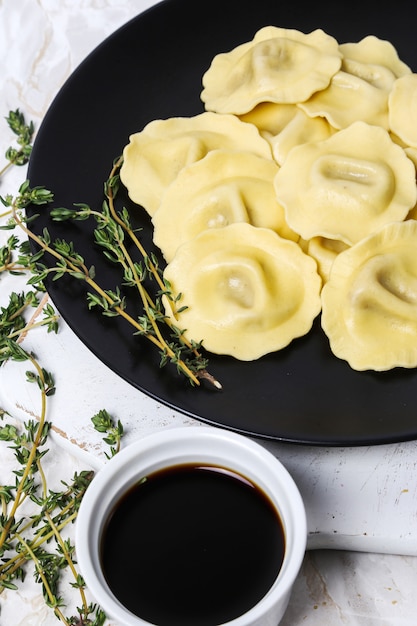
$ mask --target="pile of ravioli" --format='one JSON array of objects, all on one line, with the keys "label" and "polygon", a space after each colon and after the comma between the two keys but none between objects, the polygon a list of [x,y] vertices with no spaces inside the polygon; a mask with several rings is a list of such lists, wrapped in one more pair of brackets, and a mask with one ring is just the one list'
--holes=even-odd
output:
[{"label": "pile of ravioli", "polygon": [[[333,354],[357,370],[382,370],[417,367],[417,76],[399,57],[392,43],[371,35],[356,43],[342,43],[320,29],[307,33],[268,25],[257,32],[252,40],[215,56],[203,77],[201,97],[206,111],[193,117],[178,117],[153,121],[131,136],[125,148],[121,177],[131,199],[146,210],[152,220],[155,244],[160,248],[167,264],[163,274],[185,306],[177,321],[190,339],[201,341],[208,351],[250,361],[288,346],[293,340],[308,333],[319,314]],[[166,314],[176,318],[167,301]]]}]

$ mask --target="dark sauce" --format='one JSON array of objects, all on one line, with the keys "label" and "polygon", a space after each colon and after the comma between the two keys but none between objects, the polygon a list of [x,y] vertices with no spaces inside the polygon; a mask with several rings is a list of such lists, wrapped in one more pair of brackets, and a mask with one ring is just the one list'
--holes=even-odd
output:
[{"label": "dark sauce", "polygon": [[167,468],[149,475],[146,480],[130,488],[117,503],[106,522],[101,541],[101,559],[104,575],[112,592],[126,608],[146,621],[159,626],[214,626],[236,618],[254,606],[272,586],[282,565],[285,547],[284,531],[278,513],[264,492],[244,477],[219,467],[185,464]]}]

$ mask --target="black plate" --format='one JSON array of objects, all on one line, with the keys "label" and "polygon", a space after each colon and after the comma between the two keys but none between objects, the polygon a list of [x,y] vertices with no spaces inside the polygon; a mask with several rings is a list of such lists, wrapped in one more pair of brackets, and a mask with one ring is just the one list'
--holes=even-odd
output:
[{"label": "black plate", "polygon": [[[320,1],[305,9],[297,2],[226,0],[168,0],[157,5],[129,22],[107,39],[85,60],[64,85],[50,108],[38,133],[29,167],[31,185],[44,185],[54,191],[57,206],[70,206],[79,201],[101,208],[102,190],[114,157],[120,154],[131,133],[139,130],[152,119],[194,115],[204,110],[200,100],[201,78],[214,56],[252,38],[257,29],[269,24],[308,31],[321,28],[342,42],[357,41],[370,33],[389,40],[396,46],[401,58],[413,68],[417,68],[416,9],[381,3]],[[397,370],[382,374],[355,372],[345,363],[333,357],[318,322],[309,335],[292,343],[289,348],[249,364],[229,358],[210,356],[210,370],[224,384],[221,392],[206,388],[191,388],[172,368],[159,369],[159,356],[146,340],[133,337],[131,328],[121,320],[104,318],[87,309],[84,291],[80,283],[61,280],[47,286],[52,298],[67,323],[100,360],[132,385],[175,409],[206,422],[256,436],[290,442],[341,446],[385,443],[415,439],[417,435],[417,370]],[[88,264],[96,265],[99,282],[106,288],[114,288],[120,280],[116,268],[108,264],[92,243],[91,226],[87,222],[59,224],[51,221],[46,208],[33,227],[38,233],[46,225],[53,238],[71,239]],[[138,226],[144,226],[144,246],[151,246],[151,230],[147,216],[124,199]],[[130,299],[129,305],[134,312],[137,303]]]}]

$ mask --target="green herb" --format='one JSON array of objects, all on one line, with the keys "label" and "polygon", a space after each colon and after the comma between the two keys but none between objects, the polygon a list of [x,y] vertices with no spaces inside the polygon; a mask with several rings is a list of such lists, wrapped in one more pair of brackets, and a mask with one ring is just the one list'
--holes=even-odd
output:
[{"label": "green herb", "polygon": [[[75,474],[71,482],[62,482],[64,488],[58,493],[48,488],[43,467],[48,435],[52,426],[47,420],[47,399],[56,392],[53,376],[22,345],[28,332],[41,326],[49,332],[57,332],[59,317],[49,302],[45,286],[45,280],[58,280],[64,276],[86,283],[88,308],[100,310],[104,316],[121,316],[132,328],[132,335],[143,335],[159,350],[161,367],[170,363],[195,386],[206,380],[216,388],[221,388],[220,384],[207,370],[207,360],[201,355],[201,343],[187,341],[182,330],[165,314],[164,301],[168,301],[175,318],[182,311],[176,307],[181,294],[173,294],[154,255],[148,255],[131,225],[127,208],[116,211],[115,200],[120,183],[119,174],[122,158],[114,161],[108,180],[104,184],[104,200],[100,211],[92,210],[87,204],[74,204],[72,208],[53,208],[50,213],[53,220],[95,220],[94,239],[106,258],[121,267],[120,284],[111,289],[102,289],[94,267],[87,267],[83,258],[76,250],[72,242],[52,239],[47,229],[37,236],[28,226],[38,215],[28,219],[23,210],[30,205],[43,207],[53,201],[53,192],[41,186],[31,187],[28,180],[24,181],[15,195],[0,196],[0,201],[5,208],[0,217],[7,220],[1,229],[11,231],[17,228],[24,237],[24,242],[12,233],[0,250],[0,276],[5,273],[27,276],[26,289],[20,293],[10,293],[8,304],[0,309],[0,367],[9,360],[28,363],[27,382],[38,386],[41,399],[41,410],[37,420],[30,421],[19,428],[5,420],[8,413],[0,408],[0,439],[9,443],[14,452],[17,465],[14,484],[0,486],[0,589],[16,589],[24,579],[29,565],[34,566],[36,579],[41,585],[45,602],[65,626],[103,626],[106,616],[100,607],[87,601],[85,583],[76,568],[75,547],[61,535],[64,528],[75,521],[82,498],[93,477],[91,470]],[[17,137],[18,148],[10,147],[6,153],[7,164],[0,171],[1,177],[11,165],[25,165],[31,153],[34,126],[26,123],[20,111],[16,110],[6,118],[10,128]],[[110,448],[107,459],[119,452],[123,430],[122,423],[103,409],[91,418],[94,428],[104,435],[103,440]],[[67,617],[61,592],[62,571],[70,571],[73,578],[72,586],[79,591],[81,601],[75,616]],[[142,306],[142,314],[135,318],[126,311],[125,289],[134,289]],[[29,499],[35,510],[31,516],[22,514],[21,505]],[[129,252],[128,240],[134,244],[134,253]],[[37,251],[33,252],[28,240],[35,244]]]},{"label": "green herb", "polygon": [[122,424],[119,419],[116,424],[111,415],[104,409],[103,409],[91,418],[96,431],[107,435],[103,439],[104,442],[110,446],[110,454],[106,454],[107,458],[110,458],[116,454],[120,449],[121,438],[122,438],[124,429]]},{"label": "green herb", "polygon": [[[8,442],[13,450],[17,465],[14,484],[0,486],[0,589],[18,589],[18,581],[23,581],[30,562],[35,566],[35,578],[41,585],[46,604],[51,607],[60,621],[67,625],[99,626],[105,623],[105,615],[98,605],[87,602],[84,582],[76,569],[74,558],[74,546],[62,538],[62,531],[69,524],[75,521],[82,498],[94,475],[90,470],[75,474],[69,483],[62,481],[64,489],[60,492],[48,490],[43,466],[48,436],[52,426],[46,419],[47,407],[47,398],[55,393],[55,386],[52,374],[39,365],[34,356],[27,352],[21,344],[21,338],[37,324],[27,325],[23,319],[27,306],[35,306],[37,299],[32,291],[27,294],[11,294],[8,306],[3,308],[0,329],[0,339],[2,363],[9,359],[27,363],[31,368],[26,371],[26,378],[29,383],[38,385],[41,397],[41,408],[39,418],[26,423],[20,429],[13,424],[5,422],[6,412],[0,410],[0,440]],[[76,617],[64,617],[64,600],[60,594],[61,574],[69,569],[73,576],[73,587],[79,590],[81,601]],[[44,325],[50,330],[56,330],[56,316],[52,313],[50,305],[46,305]],[[23,503],[28,499],[32,500],[31,514],[20,514]],[[100,411],[106,418],[106,427],[112,427],[113,419],[106,411]],[[117,445],[118,450],[123,429],[119,421],[117,429],[118,436]],[[110,429],[111,442],[115,441],[115,433]]]},{"label": "green herb", "polygon": [[[26,180],[15,197],[7,196],[0,199],[10,210],[11,218],[5,228],[20,227],[25,234],[36,243],[39,251],[34,255],[20,256],[22,266],[30,267],[32,274],[28,284],[42,287],[47,276],[56,281],[65,275],[84,282],[90,289],[87,295],[88,308],[98,308],[105,317],[120,316],[131,325],[134,335],[143,335],[159,349],[161,368],[170,362],[176,366],[177,371],[185,375],[192,385],[200,385],[200,380],[206,380],[216,388],[221,388],[220,384],[207,370],[207,359],[201,355],[201,343],[186,340],[182,329],[175,325],[165,313],[163,297],[169,302],[175,317],[181,312],[175,307],[182,294],[173,295],[169,282],[164,280],[155,255],[148,255],[130,224],[129,214],[125,207],[117,213],[114,202],[119,184],[119,172],[122,162],[121,157],[115,161],[105,187],[105,199],[99,212],[84,204],[75,204],[73,209],[55,208],[50,211],[51,218],[57,221],[94,219],[97,225],[94,231],[95,242],[103,249],[104,257],[121,266],[121,286],[136,289],[143,306],[143,314],[134,319],[126,310],[126,302],[119,286],[112,289],[103,289],[96,278],[95,268],[86,266],[83,258],[75,249],[73,243],[62,240],[52,241],[47,229],[40,235],[34,234],[27,226],[27,220],[19,211],[30,204],[41,205],[51,202],[53,197],[50,191],[40,187],[31,188]],[[134,243],[141,260],[135,260],[126,248],[126,237]],[[150,279],[156,284],[155,295],[151,295],[145,285]],[[54,258],[55,264],[46,264],[42,258],[46,254]]]},{"label": "green herb", "polygon": [[31,144],[34,132],[34,127],[33,122],[26,124],[24,116],[18,108],[16,111],[10,111],[6,120],[13,133],[17,136],[17,140],[18,147],[10,146],[6,151],[5,156],[8,162],[0,171],[0,177],[4,174],[7,169],[13,165],[25,165],[28,161],[32,151],[32,144]]},{"label": "green herb", "polygon": [[[19,426],[7,422],[8,413],[0,407],[0,440],[8,443],[15,456],[16,467],[12,484],[0,484],[0,592],[4,589],[15,590],[24,580],[30,565],[34,567],[35,580],[40,584],[46,604],[52,609],[59,620],[67,626],[103,626],[106,616],[99,606],[87,600],[84,580],[76,569],[75,548],[62,534],[63,530],[76,519],[83,496],[94,475],[91,470],[75,473],[70,482],[61,481],[62,491],[52,491],[48,487],[44,470],[44,460],[48,452],[46,445],[52,425],[46,418],[48,398],[56,392],[53,375],[38,363],[34,355],[24,349],[22,344],[28,332],[41,325],[50,333],[58,330],[58,316],[48,300],[37,264],[42,255],[31,254],[28,241],[22,242],[13,234],[0,249],[0,273],[26,274],[30,277],[27,282],[28,288],[20,293],[10,293],[7,304],[0,308],[0,367],[10,360],[27,364],[26,378],[28,383],[37,385],[42,402],[38,418]],[[20,188],[18,197],[14,200],[10,195],[0,199],[9,210],[0,217],[10,217],[11,221],[3,228],[10,229],[16,226],[13,211],[21,220],[20,211],[29,203],[41,205],[51,200],[53,194],[40,187],[31,189],[27,180]],[[17,134],[21,150],[8,149],[6,155],[10,163],[0,171],[1,176],[11,164],[24,165],[31,151],[30,141],[33,131],[33,124],[26,125],[23,116],[18,111],[10,113],[8,120],[10,128]],[[65,617],[66,609],[62,595],[62,573],[69,570],[73,579],[71,586],[79,592],[81,601],[73,616]],[[101,411],[106,417],[112,454],[119,449],[123,429],[119,421],[116,430],[112,431],[113,419],[107,412]],[[23,512],[22,504],[31,502],[30,513]]]},{"label": "green herb", "polygon": [[[82,498],[94,475],[91,470],[75,473],[70,483],[60,481],[65,488],[59,492],[48,489],[43,466],[44,458],[47,453],[46,444],[52,424],[46,420],[47,398],[55,392],[53,376],[38,364],[34,357],[17,344],[17,338],[14,342],[18,348],[17,352],[10,351],[10,358],[29,362],[34,368],[27,371],[27,381],[39,386],[41,397],[41,409],[39,419],[26,422],[20,430],[13,424],[4,423],[5,411],[1,414],[0,440],[8,442],[13,450],[18,468],[14,472],[16,478],[14,484],[0,486],[0,504],[1,508],[0,523],[0,589],[18,589],[17,583],[24,580],[29,563],[34,564],[36,581],[40,583],[46,604],[53,609],[56,616],[66,625],[101,626],[105,620],[105,614],[98,606],[87,601],[84,582],[77,570],[74,558],[74,546],[62,537],[62,530],[76,519]],[[80,591],[81,606],[77,608],[77,616],[66,617],[64,613],[64,602],[60,588],[63,570],[69,570],[73,577],[72,586]],[[20,514],[21,506],[28,499],[32,500],[31,514]]]}]

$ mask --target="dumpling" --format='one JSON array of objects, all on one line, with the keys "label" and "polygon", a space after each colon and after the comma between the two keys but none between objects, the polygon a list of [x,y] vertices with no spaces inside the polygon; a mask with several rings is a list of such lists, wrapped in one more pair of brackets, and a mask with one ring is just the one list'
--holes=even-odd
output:
[{"label": "dumpling", "polygon": [[407,368],[417,367],[417,223],[414,219],[389,224],[337,256],[333,264],[329,280],[322,289],[322,327],[329,339],[331,350],[338,357],[347,361],[353,369],[383,371],[399,366]]},{"label": "dumpling", "polygon": [[319,273],[324,284],[329,278],[332,266],[339,253],[347,249],[350,246],[339,240],[334,240],[318,236],[308,240],[306,247],[306,252],[316,260]]},{"label": "dumpling", "polygon": [[287,226],[283,207],[277,202],[273,182],[279,166],[271,159],[265,159],[249,152],[217,150],[210,152],[201,160],[182,169],[176,179],[167,189],[162,199],[160,206],[152,218],[154,229],[154,242],[161,250],[167,261],[171,261],[178,247],[204,230],[211,228],[219,229],[236,222],[246,222],[259,227],[270,228],[287,238],[297,240],[299,236]]},{"label": "dumpling", "polygon": [[318,117],[310,117],[295,104],[261,103],[248,113],[240,116],[242,120],[254,124],[258,129],[260,134],[270,143],[274,160],[281,165],[289,151],[292,147],[308,142],[322,140],[330,136],[334,131],[326,119]]},{"label": "dumpling", "polygon": [[330,125],[326,119],[321,117],[309,117],[302,109],[297,109],[294,116],[281,132],[274,136],[270,137],[265,137],[270,143],[274,160],[280,165],[283,164],[288,154],[293,147],[307,143],[321,141],[331,136],[335,131]]},{"label": "dumpling", "polygon": [[417,148],[412,147],[407,145],[404,149],[405,152],[408,157],[413,163],[417,172]]},{"label": "dumpling", "polygon": [[275,177],[275,188],[278,200],[284,207],[288,225],[304,239],[321,236],[331,239],[339,239],[350,246],[388,222],[405,219],[408,212],[416,204],[417,194],[414,165],[402,148],[392,141],[387,131],[379,127],[360,122],[356,122],[347,128],[339,131],[324,141],[304,144],[291,150]]},{"label": "dumpling", "polygon": [[[176,325],[184,329],[187,337],[196,341],[203,340],[203,346],[210,352],[231,356],[244,361],[255,360],[268,353],[284,348],[295,338],[307,334],[321,307],[320,298],[321,280],[317,272],[315,260],[303,253],[297,243],[282,238],[271,230],[255,227],[246,223],[236,223],[221,229],[207,230],[180,247],[171,263],[167,265],[164,274],[174,293],[184,294],[178,304],[187,306],[179,315]],[[172,315],[171,308],[166,305],[167,315]]]},{"label": "dumpling", "polygon": [[140,205],[152,216],[158,207],[163,193],[184,166],[197,161],[202,158],[211,150],[220,148],[250,151],[265,158],[271,158],[271,148],[253,125],[244,123],[233,115],[218,115],[207,111],[193,117],[177,117],[152,121],[139,132],[131,135],[123,151],[123,162],[120,172],[121,181],[126,186],[130,198],[136,203]]},{"label": "dumpling", "polygon": [[410,68],[400,60],[394,46],[389,42],[371,35],[366,37],[357,43],[340,44],[340,50],[343,54],[342,64],[339,72],[334,75],[328,88],[316,93],[307,101],[298,105],[309,115],[325,117],[333,127],[340,129],[345,128],[354,122],[359,120],[388,129],[388,96],[397,77],[411,72]]},{"label": "dumpling", "polygon": [[216,55],[203,77],[203,87],[201,98],[207,110],[223,113],[243,114],[250,111],[258,104],[262,102],[295,103],[306,100],[316,91],[327,87],[332,76],[340,69],[342,56],[339,50],[337,40],[319,29],[307,34],[297,30],[266,26],[258,31],[252,40],[242,44],[230,51]]},{"label": "dumpling", "polygon": [[318,141],[326,139],[335,131],[324,117],[310,117],[295,104],[261,103],[248,113],[240,116],[242,120],[254,124],[258,129],[261,135],[268,141],[271,146],[273,158],[281,166],[291,148],[304,143]]},{"label": "dumpling", "polygon": [[388,92],[376,87],[366,80],[352,72],[340,71],[333,77],[330,87],[313,95],[310,100],[299,105],[310,117],[318,116],[326,118],[332,126],[338,129],[344,128],[356,121],[361,120],[371,124],[376,124],[388,130]]},{"label": "dumpling", "polygon": [[389,113],[389,124],[390,130],[394,133],[407,145],[413,148],[417,148],[417,74],[408,74],[396,80],[393,86],[390,94],[388,103]]},{"label": "dumpling", "polygon": [[[364,72],[363,78],[382,88],[383,87],[389,90],[392,80],[392,75],[399,77],[411,73],[411,68],[399,58],[398,52],[394,46],[390,41],[379,38],[374,35],[368,35],[358,42],[340,44],[340,50],[344,57],[344,64],[346,69],[350,70],[354,68],[356,64],[366,64],[363,68]],[[359,75],[361,69],[356,73]]]},{"label": "dumpling", "polygon": [[294,117],[298,109],[297,104],[292,104],[268,102],[262,102],[256,106],[250,111],[239,116],[242,121],[254,124],[259,130],[261,135],[266,137],[276,135],[281,132]]}]

